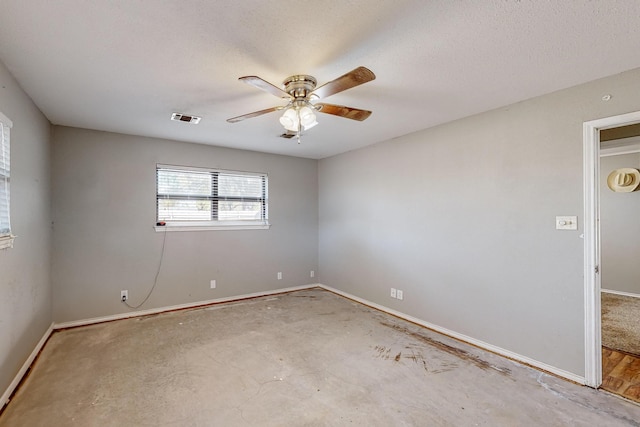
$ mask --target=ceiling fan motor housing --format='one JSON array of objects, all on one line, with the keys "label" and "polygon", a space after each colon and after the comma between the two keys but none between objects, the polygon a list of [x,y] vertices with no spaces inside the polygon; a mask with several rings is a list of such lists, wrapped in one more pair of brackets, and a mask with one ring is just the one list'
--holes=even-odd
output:
[{"label": "ceiling fan motor housing", "polygon": [[306,99],[309,94],[314,90],[317,84],[317,80],[313,77],[308,75],[293,75],[284,80],[283,84],[285,89],[283,89],[297,100],[302,99]]}]

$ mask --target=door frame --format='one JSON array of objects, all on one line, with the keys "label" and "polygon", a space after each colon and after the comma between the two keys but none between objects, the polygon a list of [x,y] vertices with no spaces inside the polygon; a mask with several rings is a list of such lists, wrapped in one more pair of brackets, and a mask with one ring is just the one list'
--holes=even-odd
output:
[{"label": "door frame", "polygon": [[585,361],[585,385],[596,388],[602,384],[601,292],[601,283],[600,266],[601,258],[599,217],[600,216],[600,130],[640,123],[640,111],[584,122],[583,127],[583,171],[584,211],[584,267]]}]

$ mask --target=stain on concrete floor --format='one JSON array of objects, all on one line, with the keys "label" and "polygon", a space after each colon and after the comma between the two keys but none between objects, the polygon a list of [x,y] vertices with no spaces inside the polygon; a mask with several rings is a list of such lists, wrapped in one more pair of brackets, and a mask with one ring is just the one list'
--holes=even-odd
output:
[{"label": "stain on concrete floor", "polygon": [[408,329],[408,328],[394,324],[390,324],[385,322],[381,322],[382,325],[403,333],[447,353],[459,358],[470,362],[482,369],[493,369],[504,375],[509,375],[511,371],[508,368],[495,366],[475,355],[471,354],[467,351],[460,348],[449,345],[414,331]]}]

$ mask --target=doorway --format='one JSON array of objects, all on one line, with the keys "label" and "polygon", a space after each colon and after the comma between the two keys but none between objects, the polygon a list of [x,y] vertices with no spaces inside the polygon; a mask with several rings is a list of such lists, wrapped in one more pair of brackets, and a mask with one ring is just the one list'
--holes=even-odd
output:
[{"label": "doorway", "polygon": [[601,132],[634,125],[640,123],[640,111],[587,122],[583,124],[584,158],[584,269],[585,290],[584,294],[585,310],[585,384],[592,387],[597,388],[601,386],[603,381],[601,295],[602,287],[601,266],[602,260],[600,212],[601,194]]},{"label": "doorway", "polygon": [[640,402],[640,378],[636,377],[640,369],[640,280],[640,238],[640,191],[640,131],[640,124],[635,124],[600,131],[600,214],[599,218],[601,259],[600,269],[601,281],[602,371],[601,388],[629,399]]}]

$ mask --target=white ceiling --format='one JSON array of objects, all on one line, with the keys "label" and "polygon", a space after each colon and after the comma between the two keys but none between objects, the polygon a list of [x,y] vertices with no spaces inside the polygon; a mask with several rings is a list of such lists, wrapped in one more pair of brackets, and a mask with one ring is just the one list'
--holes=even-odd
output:
[{"label": "white ceiling", "polygon": [[[265,0],[0,0],[0,59],[53,124],[170,139],[311,158],[322,158],[640,66],[640,1],[477,0],[324,0]],[[302,143],[277,137],[282,131],[277,112],[232,124],[225,119],[287,102],[236,80],[241,76],[256,75],[278,86],[291,74],[311,74],[322,84],[362,65],[371,69],[378,79],[328,98],[326,102],[373,110],[372,116],[363,123],[320,113],[318,126],[304,133]],[[169,120],[173,111],[204,117],[198,126]]]}]

